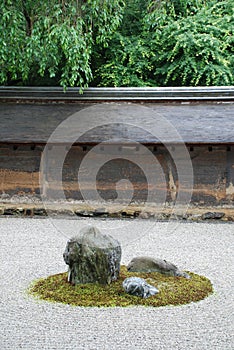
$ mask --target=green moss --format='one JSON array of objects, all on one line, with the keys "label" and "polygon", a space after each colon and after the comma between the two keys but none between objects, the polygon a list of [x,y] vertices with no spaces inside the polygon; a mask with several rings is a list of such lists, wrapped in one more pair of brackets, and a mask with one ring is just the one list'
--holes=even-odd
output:
[{"label": "green moss", "polygon": [[[89,284],[82,284],[74,286],[67,282],[67,273],[63,273],[50,276],[46,278],[35,281],[29,288],[29,293],[41,299],[53,302],[58,302],[76,306],[111,307],[122,306],[120,307],[134,306],[138,305],[156,307],[170,305],[180,305],[198,301],[203,299],[213,292],[212,283],[205,277],[189,272],[191,279],[187,279],[179,277],[170,277],[157,273],[131,273],[127,271],[126,266],[121,266],[119,279],[109,285]],[[148,283],[156,286],[159,290],[159,294],[147,299],[143,299],[138,297],[129,295],[123,290],[122,283],[124,279],[132,276],[137,276],[146,279]]]}]

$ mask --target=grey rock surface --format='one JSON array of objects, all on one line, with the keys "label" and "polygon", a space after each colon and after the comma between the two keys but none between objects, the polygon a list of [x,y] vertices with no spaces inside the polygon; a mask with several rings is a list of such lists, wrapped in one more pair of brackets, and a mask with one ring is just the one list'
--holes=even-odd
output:
[{"label": "grey rock surface", "polygon": [[[90,218],[72,219],[0,218],[0,234],[0,350],[7,350],[124,350],[225,350],[233,350],[234,339],[233,290],[234,270],[229,267],[233,266],[234,223],[181,223],[169,231],[167,222],[147,222],[147,220],[103,220]],[[115,238],[115,232],[127,235],[130,231],[140,238],[122,246],[122,263],[126,264],[131,260],[133,251],[135,256],[141,256],[146,253],[152,257],[157,251],[157,256],[174,261],[182,268],[207,277],[212,281],[215,293],[209,297],[199,302],[175,307],[170,306],[157,308],[146,307],[114,308],[85,308],[39,301],[27,295],[26,290],[33,280],[66,271],[66,266],[62,256],[67,240],[72,236],[63,232],[77,232],[88,223],[96,226],[103,232],[109,233]]]},{"label": "grey rock surface", "polygon": [[190,277],[187,273],[179,270],[177,266],[165,260],[161,259],[157,259],[145,256],[139,256],[141,257],[136,257],[131,260],[127,267],[128,271],[135,272],[158,272],[169,276],[182,277],[189,279]]},{"label": "grey rock surface", "polygon": [[207,212],[203,214],[202,217],[203,220],[216,219],[220,219],[224,217],[225,215],[225,213],[221,212]]},{"label": "grey rock surface", "polygon": [[137,296],[144,298],[148,298],[151,296],[153,296],[159,293],[159,290],[155,287],[147,283],[146,280],[143,279],[138,277],[128,277],[130,278],[126,278],[123,282],[123,287],[124,289],[127,293],[132,295]]},{"label": "grey rock surface", "polygon": [[69,265],[68,274],[68,281],[73,284],[86,283],[92,283],[109,284],[113,281],[117,280],[120,271],[121,251],[120,243],[115,239],[109,235],[104,235],[94,226],[88,226],[83,228],[82,228],[78,235],[72,238],[68,241],[63,255],[65,263]]}]

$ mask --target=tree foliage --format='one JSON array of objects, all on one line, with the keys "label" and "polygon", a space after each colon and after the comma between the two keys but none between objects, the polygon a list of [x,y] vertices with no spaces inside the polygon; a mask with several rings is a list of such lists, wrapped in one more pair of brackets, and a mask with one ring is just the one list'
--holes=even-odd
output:
[{"label": "tree foliage", "polygon": [[51,85],[78,86],[82,89],[88,85],[101,86],[168,86],[229,85],[234,84],[233,32],[234,28],[234,13],[233,0],[77,0],[37,0],[2,0],[0,4],[0,84]]},{"label": "tree foliage", "polygon": [[222,1],[196,0],[169,0],[155,1],[149,0],[145,9],[142,5],[142,12],[139,17],[138,28],[142,28],[141,33],[136,36],[131,33],[125,34],[124,29],[116,35],[106,51],[105,62],[96,70],[100,80],[99,85],[124,86],[185,86],[208,85],[232,85],[234,81],[233,60],[233,48],[234,8],[231,0]]},{"label": "tree foliage", "polygon": [[113,32],[115,32],[121,20],[124,8],[124,2],[120,0],[105,1],[101,0],[55,0],[2,0],[0,6],[0,80],[2,84],[11,82],[22,81],[27,84],[41,82],[40,77],[48,76],[65,87],[77,85],[82,87],[86,86],[92,78],[92,72],[90,64],[90,59],[94,43],[106,46]]},{"label": "tree foliage", "polygon": [[176,9],[172,6],[169,10],[165,9],[160,13],[155,10],[146,17],[145,24],[147,29],[150,33],[150,50],[155,53],[153,60],[153,79],[160,85],[190,85],[194,86],[199,85],[226,85],[233,84],[234,80],[233,69],[233,48],[234,8],[230,0],[226,1],[184,1],[180,0],[179,3],[187,3],[187,7],[177,6]]},{"label": "tree foliage", "polygon": [[140,0],[128,0],[125,12],[123,17],[122,24],[118,31],[114,34],[109,46],[104,51],[101,47],[100,55],[102,59],[98,66],[94,67],[96,82],[97,83],[102,86],[144,86],[149,84],[148,79],[148,75],[152,64],[149,58],[150,53],[143,32],[143,25],[142,21],[147,9],[147,2]]}]

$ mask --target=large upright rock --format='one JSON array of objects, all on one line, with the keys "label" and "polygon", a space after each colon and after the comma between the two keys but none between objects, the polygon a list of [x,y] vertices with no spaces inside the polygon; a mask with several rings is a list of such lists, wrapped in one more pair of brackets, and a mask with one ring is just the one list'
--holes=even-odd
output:
[{"label": "large upright rock", "polygon": [[121,247],[119,242],[109,235],[104,235],[95,227],[89,226],[84,228],[83,228],[77,236],[70,239],[67,243],[65,251],[63,255],[65,263],[69,265],[68,276],[68,281],[73,284],[88,283],[93,283],[108,284],[117,279],[119,275],[121,255]]}]

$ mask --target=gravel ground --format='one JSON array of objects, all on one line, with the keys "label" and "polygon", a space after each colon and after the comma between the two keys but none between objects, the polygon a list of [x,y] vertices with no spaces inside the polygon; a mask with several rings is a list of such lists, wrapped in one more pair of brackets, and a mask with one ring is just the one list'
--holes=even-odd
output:
[{"label": "gravel ground", "polygon": [[[87,349],[91,350],[102,349],[137,349],[195,349],[234,350],[233,327],[233,245],[234,223],[217,224],[205,223],[176,223],[154,222],[144,220],[130,221],[83,219],[31,219],[1,218],[0,223],[1,230],[0,243],[0,255],[1,259],[0,272],[1,285],[0,290],[0,349],[26,349],[30,350],[51,349]],[[37,301],[24,292],[32,280],[66,270],[62,255],[67,239],[87,223],[93,223],[106,233],[110,233],[122,241],[123,247],[122,263],[126,263],[134,256],[143,254],[166,259],[176,264],[179,268],[189,270],[207,276],[214,285],[215,293],[201,302],[176,307],[146,308],[141,307],[121,308],[83,308]]]}]

